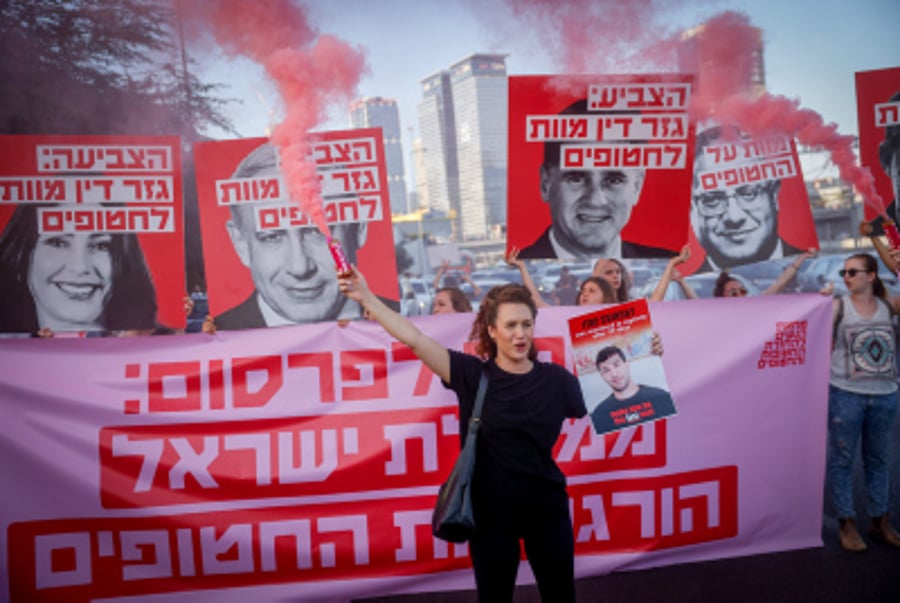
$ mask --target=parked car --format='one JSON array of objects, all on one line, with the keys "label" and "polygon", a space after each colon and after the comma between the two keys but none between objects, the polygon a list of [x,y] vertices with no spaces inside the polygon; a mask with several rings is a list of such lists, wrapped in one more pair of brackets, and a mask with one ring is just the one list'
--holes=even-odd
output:
[{"label": "parked car", "polygon": [[474,281],[482,288],[481,281],[503,281],[507,283],[517,283],[521,284],[522,280],[519,270],[511,267],[505,268],[497,268],[477,270],[472,273],[471,278]]},{"label": "parked car", "polygon": [[417,316],[430,314],[433,298],[433,294],[430,286],[421,278],[410,277],[401,279],[401,313],[406,316]]},{"label": "parked car", "polygon": [[657,268],[649,264],[649,261],[644,261],[639,265],[633,260],[628,263],[627,269],[631,276],[632,283],[630,292],[632,296],[639,296],[648,282],[652,281],[657,282],[663,271],[665,266],[665,261],[661,261],[661,268]]}]

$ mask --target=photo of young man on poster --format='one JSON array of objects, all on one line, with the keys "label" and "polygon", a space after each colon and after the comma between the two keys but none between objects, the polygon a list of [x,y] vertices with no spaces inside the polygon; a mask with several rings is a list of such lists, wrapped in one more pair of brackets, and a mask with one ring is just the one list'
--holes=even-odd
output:
[{"label": "photo of young man on poster", "polygon": [[610,306],[568,319],[575,369],[595,431],[602,434],[675,415],[676,408],[668,386],[662,361],[662,343],[660,335],[654,331],[646,299],[640,299]]},{"label": "photo of young man on poster", "polygon": [[[508,217],[507,246],[520,248],[521,259],[662,258],[674,256],[686,238],[691,156],[688,149],[692,134],[685,107],[690,95],[690,76],[648,76],[530,76],[510,78]],[[526,172],[524,166],[534,166],[534,173]]]},{"label": "photo of young man on poster", "polygon": [[[298,206],[284,196],[261,198],[260,190],[285,190],[277,148],[264,139],[197,144],[198,186],[210,306],[216,328],[226,330],[269,327],[360,318],[363,310],[338,292],[334,260],[328,247],[327,235],[300,214]],[[320,170],[320,177],[341,173],[345,185],[362,182],[360,190],[322,191],[325,204],[331,203],[330,236],[340,243],[351,264],[365,264],[360,250],[366,246],[366,260],[377,261],[380,293],[396,306],[398,297],[396,271],[386,192],[382,160],[375,156],[380,147],[373,130],[344,132],[336,146],[352,144],[353,140],[362,140],[367,151],[354,162],[347,155],[339,167],[330,172]],[[235,196],[254,190],[245,202],[221,203],[227,186]],[[222,173],[238,148],[246,150],[229,174]],[[328,147],[339,133],[327,133],[319,143]],[[350,164],[366,176],[350,178]],[[375,245],[366,245],[374,232]],[[341,220],[338,211],[348,212]],[[271,221],[261,228],[263,219]]]},{"label": "photo of young man on poster", "polygon": [[0,183],[5,201],[0,209],[0,333],[76,333],[98,335],[132,331],[165,332],[184,327],[184,249],[179,144],[175,137],[47,136],[3,136],[2,143],[3,166],[0,170]]},{"label": "photo of young man on poster", "polygon": [[590,413],[591,420],[597,433],[604,433],[649,420],[675,414],[674,403],[669,392],[661,388],[637,383],[632,377],[630,364],[621,348],[611,345],[600,349],[595,360],[597,371],[612,391],[609,396],[599,403]]}]

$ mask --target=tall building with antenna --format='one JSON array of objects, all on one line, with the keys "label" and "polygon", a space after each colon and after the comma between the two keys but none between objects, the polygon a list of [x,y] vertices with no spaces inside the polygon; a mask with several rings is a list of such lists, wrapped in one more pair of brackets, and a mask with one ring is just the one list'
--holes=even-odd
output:
[{"label": "tall building with antenna", "polygon": [[[454,112],[448,71],[440,71],[421,80],[423,98],[418,106],[418,114],[421,145],[419,149],[423,168],[425,194],[429,207],[446,212],[453,211],[458,218],[459,212],[459,177],[457,161]],[[459,233],[459,226],[457,222],[453,228],[454,234]]]},{"label": "tall building with antenna", "polygon": [[[704,65],[711,64],[721,61],[717,54],[722,51],[717,47],[718,40],[711,41],[706,39],[703,34],[706,30],[706,24],[701,24],[682,32],[680,42],[677,46],[677,59],[679,71],[685,73],[694,73],[696,78],[693,86],[698,90],[702,90],[704,84],[701,75],[705,70],[700,68]],[[752,27],[751,31],[754,38],[749,67],[745,81],[741,82],[741,92],[751,97],[758,97],[766,92],[763,33],[761,28]]]},{"label": "tall building with antenna", "polygon": [[380,97],[369,97],[357,100],[350,106],[350,124],[352,128],[381,127],[383,137],[390,202],[392,215],[399,215],[409,212],[404,165],[404,160],[399,112],[396,100]]},{"label": "tall building with antenna", "polygon": [[505,54],[473,54],[422,80],[423,98],[418,107],[425,168],[428,181],[428,196],[431,207],[455,212],[454,235],[459,240],[482,239],[502,231],[506,222],[506,190],[507,100],[508,90]]}]

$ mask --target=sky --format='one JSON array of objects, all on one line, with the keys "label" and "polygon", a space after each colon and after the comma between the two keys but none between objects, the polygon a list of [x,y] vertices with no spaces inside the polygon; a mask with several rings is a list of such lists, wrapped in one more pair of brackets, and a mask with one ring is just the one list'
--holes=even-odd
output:
[{"label": "sky", "polygon": [[[358,96],[380,96],[398,100],[407,156],[418,129],[416,108],[421,98],[420,82],[424,78],[475,52],[506,53],[508,75],[563,73],[566,68],[544,51],[541,34],[555,34],[560,28],[549,15],[538,25],[526,25],[512,18],[500,0],[308,0],[301,5],[306,8],[309,22],[322,34],[332,34],[363,51],[369,69],[358,84]],[[678,32],[726,10],[747,14],[752,24],[763,30],[767,91],[799,101],[801,107],[818,112],[827,123],[836,122],[840,134],[857,134],[854,72],[900,66],[900,0],[763,0],[749,1],[707,0],[632,0],[631,5],[653,5],[653,16],[646,19],[646,28],[652,35]],[[225,110],[242,137],[261,136],[285,116],[278,93],[260,66],[246,59],[226,59],[222,53],[199,45],[189,51],[200,66],[200,78],[228,85],[223,95],[238,100]],[[348,127],[347,107],[331,106],[328,120],[316,129],[340,129]],[[808,180],[812,169],[828,176],[827,161],[803,166]],[[230,138],[234,135],[210,130],[213,138]],[[517,0],[534,6],[544,0]]]}]

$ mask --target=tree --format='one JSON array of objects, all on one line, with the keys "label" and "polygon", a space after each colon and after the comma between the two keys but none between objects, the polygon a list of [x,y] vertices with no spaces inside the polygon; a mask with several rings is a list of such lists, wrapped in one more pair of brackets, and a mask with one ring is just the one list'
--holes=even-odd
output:
[{"label": "tree", "polygon": [[395,260],[397,272],[398,274],[402,274],[407,270],[412,267],[414,263],[413,259],[402,244],[395,244]]},{"label": "tree", "polygon": [[5,84],[0,91],[0,133],[105,134],[177,134],[189,140],[200,139],[206,126],[234,130],[221,109],[230,101],[216,97],[223,85],[202,83],[190,73],[179,37],[177,15],[166,0],[5,0],[0,5],[0,77]]}]

